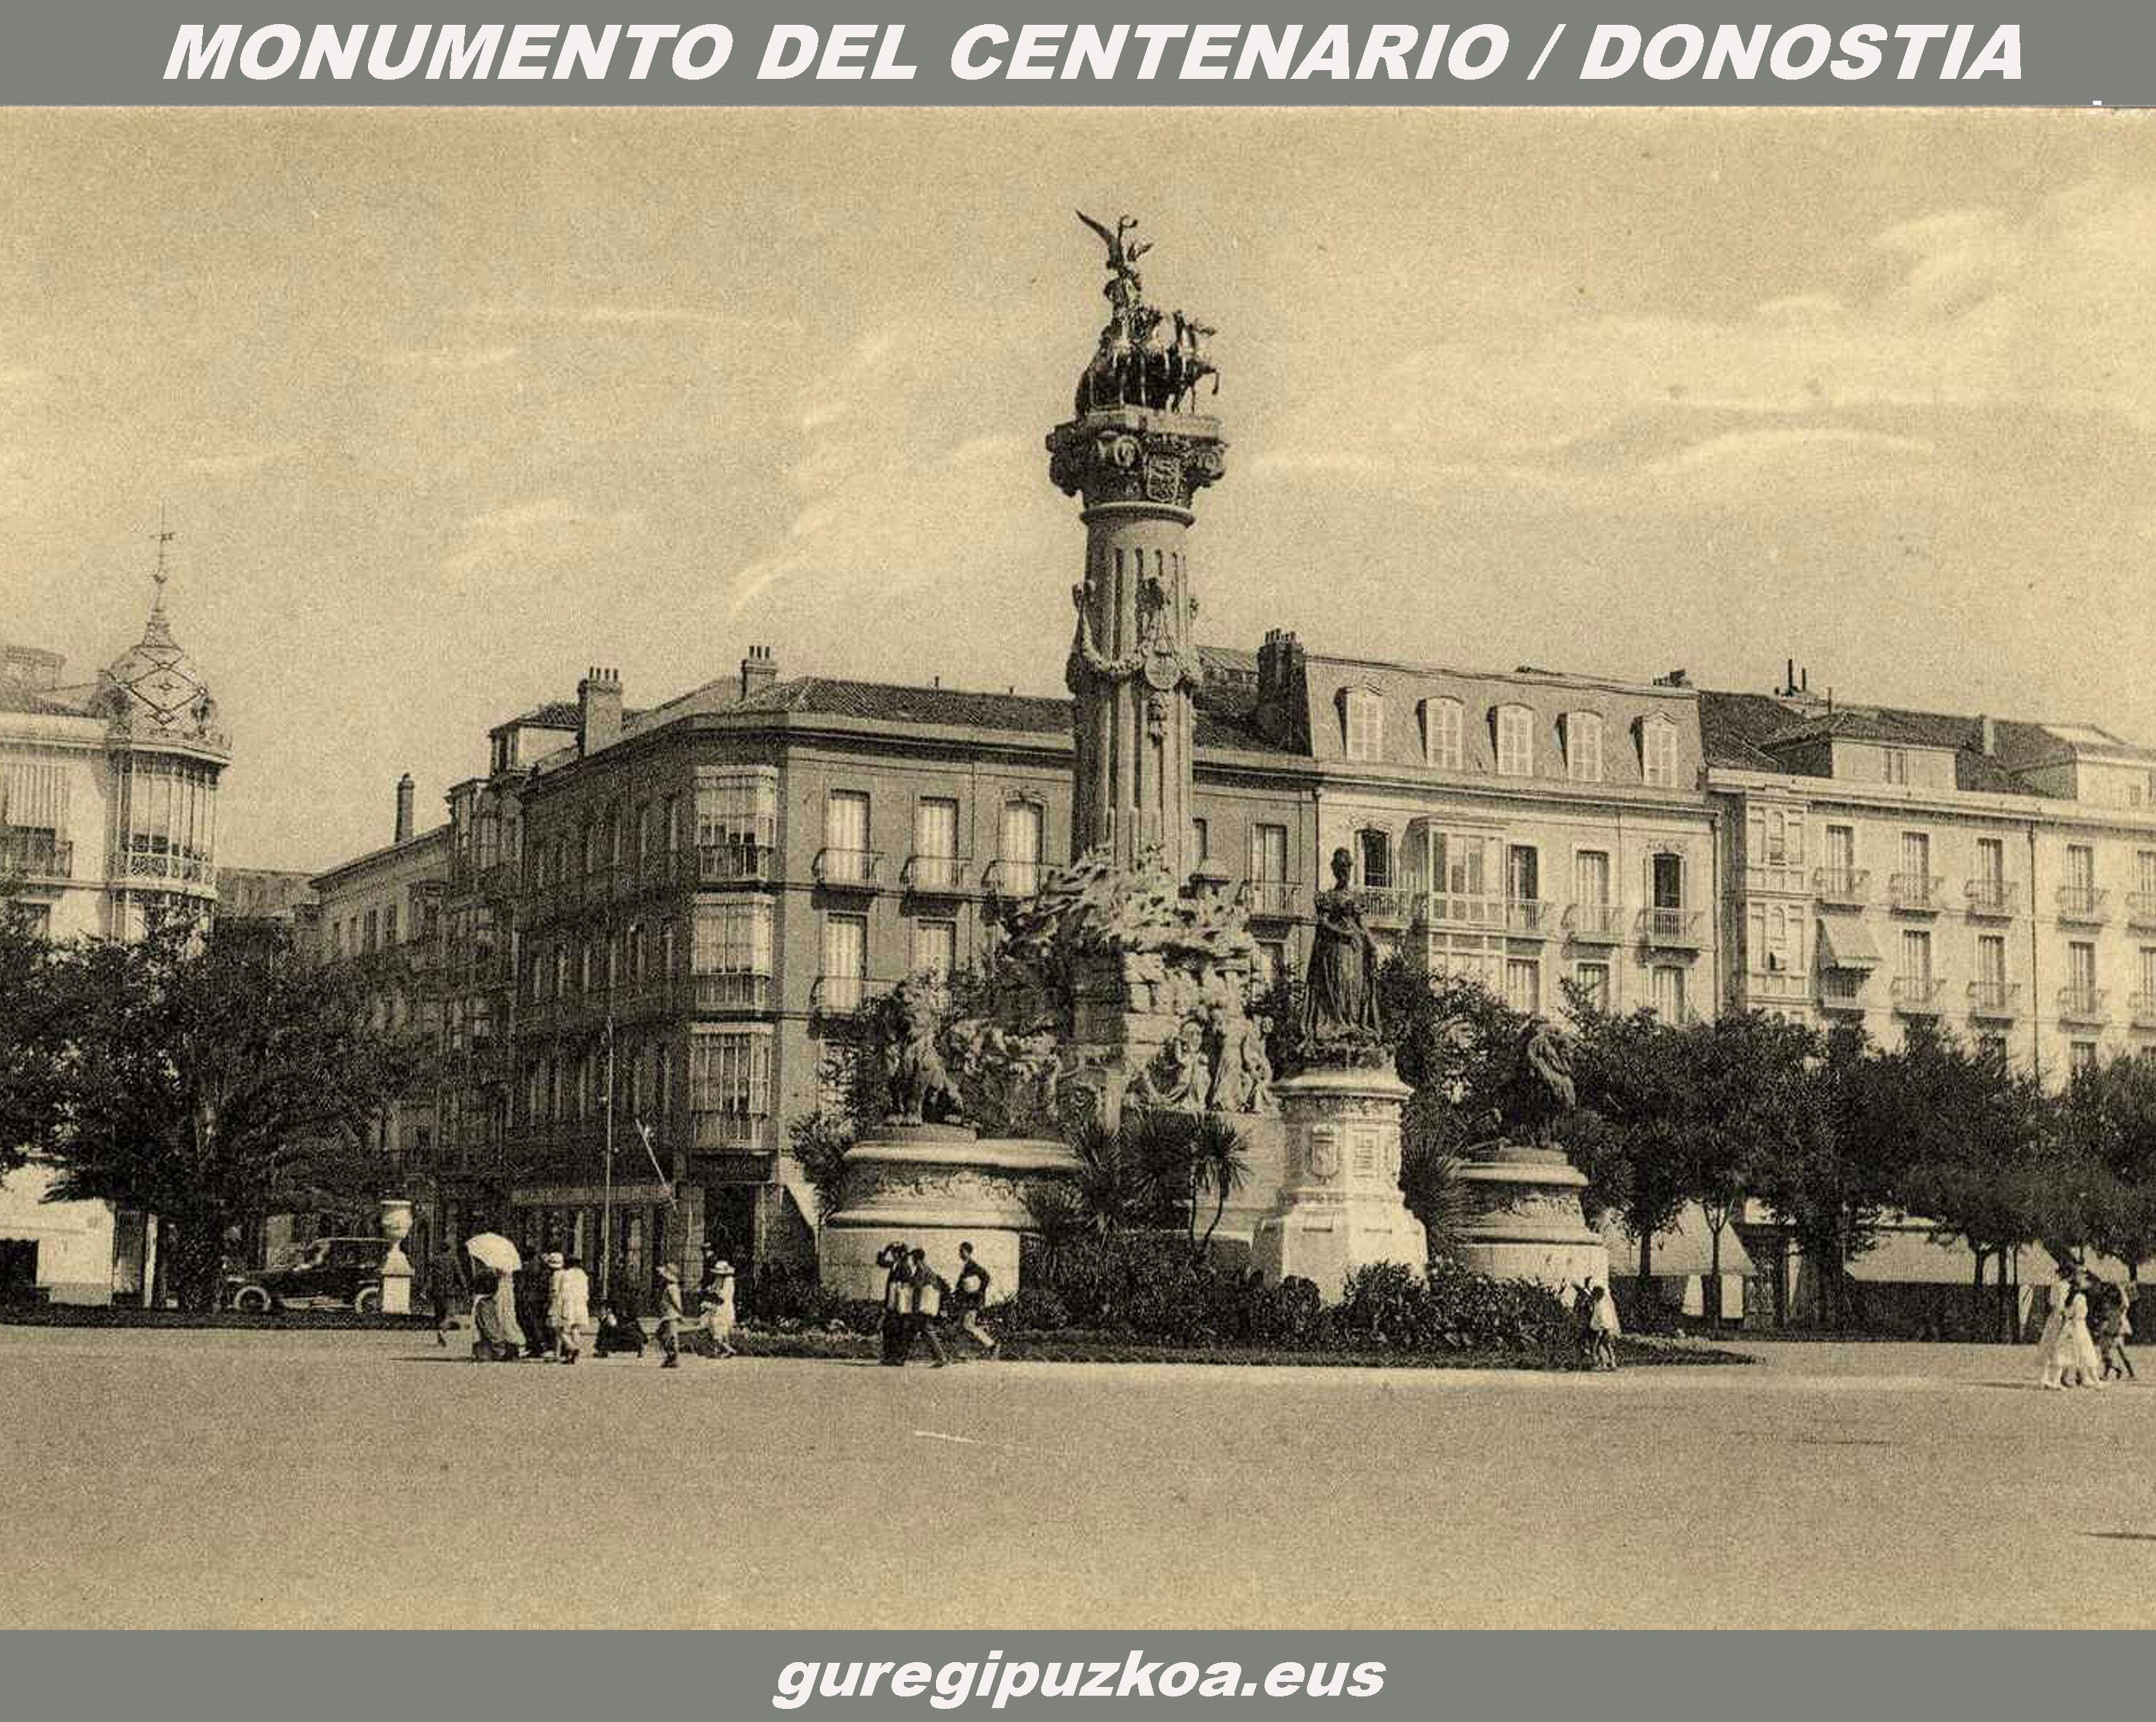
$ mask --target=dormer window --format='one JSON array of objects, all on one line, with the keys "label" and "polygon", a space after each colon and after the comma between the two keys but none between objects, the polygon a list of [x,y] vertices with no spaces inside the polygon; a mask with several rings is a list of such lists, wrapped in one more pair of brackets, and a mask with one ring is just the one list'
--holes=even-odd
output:
[{"label": "dormer window", "polygon": [[1349,761],[1374,762],[1383,758],[1383,704],[1382,697],[1373,688],[1362,687],[1342,690],[1345,754]]},{"label": "dormer window", "polygon": [[1887,748],[1883,750],[1884,779],[1887,784],[1906,785],[1909,780],[1909,757],[1907,750],[1900,748]]},{"label": "dormer window", "polygon": [[1522,706],[1500,706],[1495,712],[1496,770],[1500,775],[1524,776],[1533,774],[1533,712]]},{"label": "dormer window", "polygon": [[1463,768],[1464,742],[1464,709],[1460,701],[1449,697],[1436,697],[1422,702],[1422,714],[1425,763],[1437,768],[1456,771]]},{"label": "dormer window", "polygon": [[1640,732],[1642,775],[1645,782],[1650,785],[1669,788],[1677,787],[1676,726],[1667,718],[1652,717],[1641,723]]},{"label": "dormer window", "polygon": [[1568,777],[1573,781],[1599,782],[1603,777],[1603,720],[1599,714],[1589,712],[1570,712],[1564,718],[1564,743]]}]

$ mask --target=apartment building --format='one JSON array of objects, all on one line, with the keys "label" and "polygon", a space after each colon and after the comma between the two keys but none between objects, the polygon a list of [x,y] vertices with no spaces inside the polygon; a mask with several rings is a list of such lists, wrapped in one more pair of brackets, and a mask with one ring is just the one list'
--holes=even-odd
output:
[{"label": "apartment building", "polygon": [[2028,722],[1828,702],[1810,695],[1794,671],[1773,696],[1710,692],[1702,697],[1709,784],[1726,856],[1721,881],[1727,1001],[1818,1023],[1855,1022],[1891,1045],[1914,1022],[1936,1023],[2056,1078],[2120,1051],[2156,1048],[2156,754],[2093,726]]}]

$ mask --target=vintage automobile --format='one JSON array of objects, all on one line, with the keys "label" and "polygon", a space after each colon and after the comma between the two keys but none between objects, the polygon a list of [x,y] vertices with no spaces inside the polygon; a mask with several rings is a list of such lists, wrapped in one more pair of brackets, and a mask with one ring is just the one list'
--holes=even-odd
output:
[{"label": "vintage automobile", "polygon": [[315,1308],[349,1308],[360,1314],[377,1313],[381,1307],[381,1267],[389,1247],[388,1240],[378,1237],[326,1237],[314,1241],[289,1264],[251,1273],[227,1276],[224,1307],[243,1313]]}]

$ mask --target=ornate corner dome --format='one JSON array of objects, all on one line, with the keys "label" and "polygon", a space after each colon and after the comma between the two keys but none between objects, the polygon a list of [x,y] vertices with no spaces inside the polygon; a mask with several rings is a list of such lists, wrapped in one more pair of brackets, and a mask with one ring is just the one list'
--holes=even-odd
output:
[{"label": "ornate corner dome", "polygon": [[162,561],[156,575],[157,592],[141,640],[101,671],[95,709],[140,740],[167,739],[223,751],[227,742],[218,725],[218,707],[201,671],[174,636],[165,609],[166,572]]}]

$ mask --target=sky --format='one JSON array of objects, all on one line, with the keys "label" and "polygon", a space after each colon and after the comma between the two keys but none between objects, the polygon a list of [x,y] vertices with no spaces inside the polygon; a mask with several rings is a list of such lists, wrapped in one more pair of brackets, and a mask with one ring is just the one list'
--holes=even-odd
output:
[{"label": "sky", "polygon": [[1056,693],[1084,534],[1045,456],[1104,315],[1100,247],[1071,213],[1139,215],[1148,296],[1216,325],[1229,474],[1199,499],[1192,558],[1209,641],[1243,646],[1287,626],[1315,650],[1485,668],[1522,665],[1766,691],[1792,655],[1839,699],[2096,723],[2156,743],[2156,124],[2098,112],[822,111],[9,111],[0,126],[0,639],[62,650],[84,677],[140,635],[162,508],[171,522],[172,622],[208,675],[237,748],[220,805],[225,864],[317,869],[387,841],[398,774],[414,774],[424,819],[449,785],[485,769],[487,727],[614,666],[635,708],[732,671],[751,643],[773,646],[781,671]]}]

